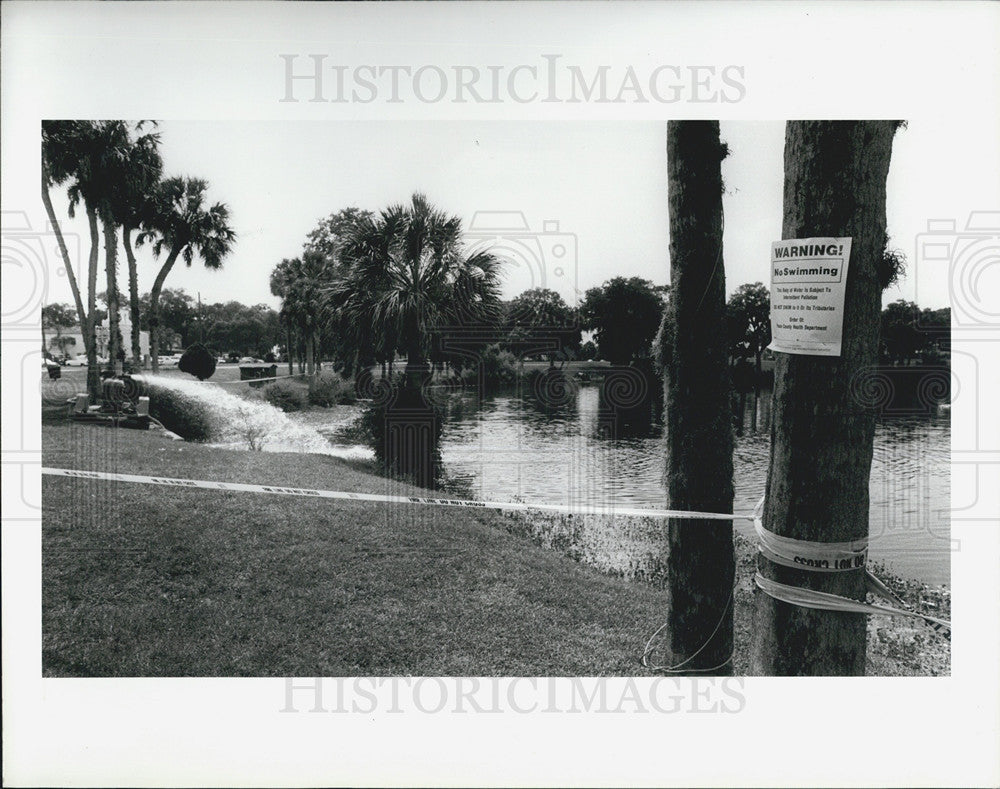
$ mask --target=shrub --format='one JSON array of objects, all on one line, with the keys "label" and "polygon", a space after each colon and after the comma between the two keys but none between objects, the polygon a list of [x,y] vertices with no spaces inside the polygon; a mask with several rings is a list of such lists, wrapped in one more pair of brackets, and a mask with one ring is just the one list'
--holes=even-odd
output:
[{"label": "shrub", "polygon": [[353,382],[346,380],[339,375],[331,371],[324,371],[309,380],[308,385],[308,401],[313,405],[324,407],[328,407],[339,404],[350,404],[356,401],[355,388]]},{"label": "shrub", "polygon": [[363,430],[369,437],[377,459],[385,473],[394,478],[407,479],[422,487],[434,488],[440,479],[441,461],[439,447],[445,415],[441,407],[427,401],[419,390],[413,390],[399,384],[398,379],[393,381],[391,390],[383,397],[373,399],[363,412],[361,422]]},{"label": "shrub", "polygon": [[484,349],[480,356],[478,364],[465,369],[461,373],[462,383],[468,385],[479,385],[480,381],[487,391],[506,386],[511,386],[516,383],[518,374],[518,361],[516,356],[508,350],[501,350],[499,344],[493,344]]},{"label": "shrub", "polygon": [[175,390],[148,383],[142,386],[139,393],[148,395],[150,399],[150,415],[167,429],[175,433],[185,440],[196,441],[208,441],[212,437],[213,419],[212,413],[206,405],[194,400]]},{"label": "shrub", "polygon": [[264,398],[272,405],[286,412],[303,410],[308,405],[309,399],[307,391],[301,384],[286,380],[277,380],[264,387],[263,392]]},{"label": "shrub", "polygon": [[213,375],[216,369],[216,355],[200,343],[195,343],[188,348],[181,357],[178,364],[179,369],[196,377],[200,380],[205,380]]}]

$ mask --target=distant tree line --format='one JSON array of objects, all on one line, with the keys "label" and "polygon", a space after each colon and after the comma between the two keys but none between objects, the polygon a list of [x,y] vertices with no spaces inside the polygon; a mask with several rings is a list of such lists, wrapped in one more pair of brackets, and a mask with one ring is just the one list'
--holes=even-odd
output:
[{"label": "distant tree line", "polygon": [[950,355],[950,335],[951,319],[949,307],[933,310],[918,307],[915,303],[904,300],[897,300],[886,306],[881,313],[879,348],[880,362],[898,365],[908,365],[912,363],[934,364],[947,362]]},{"label": "distant tree line", "polygon": [[[160,332],[163,342],[161,351],[184,349],[199,341],[219,355],[266,357],[283,339],[279,316],[276,310],[265,304],[248,306],[236,301],[202,304],[200,310],[195,299],[183,289],[163,288],[159,300]],[[43,324],[58,336],[49,339],[49,346],[58,346],[65,353],[60,343],[61,333],[77,324],[75,312],[70,305],[54,303],[43,308]],[[139,297],[139,329],[146,332],[150,330],[150,293],[146,292]],[[98,320],[103,322],[108,310],[97,308]],[[106,304],[106,291],[98,294],[98,303]]]},{"label": "distant tree line", "polygon": [[[309,234],[300,257],[282,259],[271,272],[271,292],[282,300],[279,318],[283,334],[282,346],[311,369],[316,359],[328,359],[348,377],[378,364],[389,375],[397,358],[459,373],[478,364],[487,349],[523,359],[545,359],[553,366],[574,359],[602,359],[621,365],[649,355],[668,289],[639,278],[616,278],[588,291],[578,307],[571,307],[557,292],[542,287],[530,288],[508,302],[499,298],[500,261],[488,253],[466,254],[461,239],[461,221],[434,208],[423,195],[414,194],[409,204],[392,205],[377,213],[350,207],[329,215]],[[594,331],[595,341],[582,342],[583,331]]]}]

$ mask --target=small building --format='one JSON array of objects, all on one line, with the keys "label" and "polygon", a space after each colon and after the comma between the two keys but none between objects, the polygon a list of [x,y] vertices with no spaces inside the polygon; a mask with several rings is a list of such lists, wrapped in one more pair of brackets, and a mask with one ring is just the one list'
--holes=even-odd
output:
[{"label": "small building", "polygon": [[[72,361],[85,360],[86,352],[82,329],[78,323],[70,327],[46,327],[45,334],[46,349],[51,357],[58,359],[65,358]],[[110,335],[109,317],[104,319],[95,329],[98,357],[105,359],[108,355],[108,343]],[[120,329],[126,358],[131,358],[131,322],[128,308],[120,311]],[[150,351],[149,332],[140,329],[139,336],[140,351],[144,359],[148,359]]]}]

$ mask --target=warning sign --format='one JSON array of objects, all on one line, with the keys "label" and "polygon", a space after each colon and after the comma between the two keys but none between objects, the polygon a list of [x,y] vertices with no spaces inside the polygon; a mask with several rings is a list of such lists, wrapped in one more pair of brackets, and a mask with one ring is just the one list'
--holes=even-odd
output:
[{"label": "warning sign", "polygon": [[772,341],[768,348],[774,351],[796,354],[831,356],[840,356],[847,271],[851,248],[851,238],[811,238],[773,242],[771,250],[771,317]]}]

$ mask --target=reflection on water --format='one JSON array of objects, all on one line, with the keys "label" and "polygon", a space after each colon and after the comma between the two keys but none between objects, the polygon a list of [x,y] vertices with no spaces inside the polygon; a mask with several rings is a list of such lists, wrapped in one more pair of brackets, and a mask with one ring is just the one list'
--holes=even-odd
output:
[{"label": "reflection on water", "polygon": [[[577,385],[565,402],[540,408],[531,393],[484,396],[464,392],[451,396],[441,447],[446,474],[478,498],[498,500],[522,499],[569,505],[666,507],[667,501],[661,478],[663,463],[663,425],[659,414],[639,428],[631,421],[625,438],[620,430],[608,429],[607,410],[601,408],[599,385]],[[871,556],[901,575],[918,578],[928,583],[948,583],[950,578],[949,505],[950,422],[947,414],[901,416],[883,419],[877,425],[870,489]],[[764,492],[769,458],[769,432],[746,432],[735,439],[735,511],[751,511]],[[759,403],[762,428],[770,419],[770,402],[766,392]],[[753,531],[748,522],[737,522],[737,528],[749,535]]]}]

